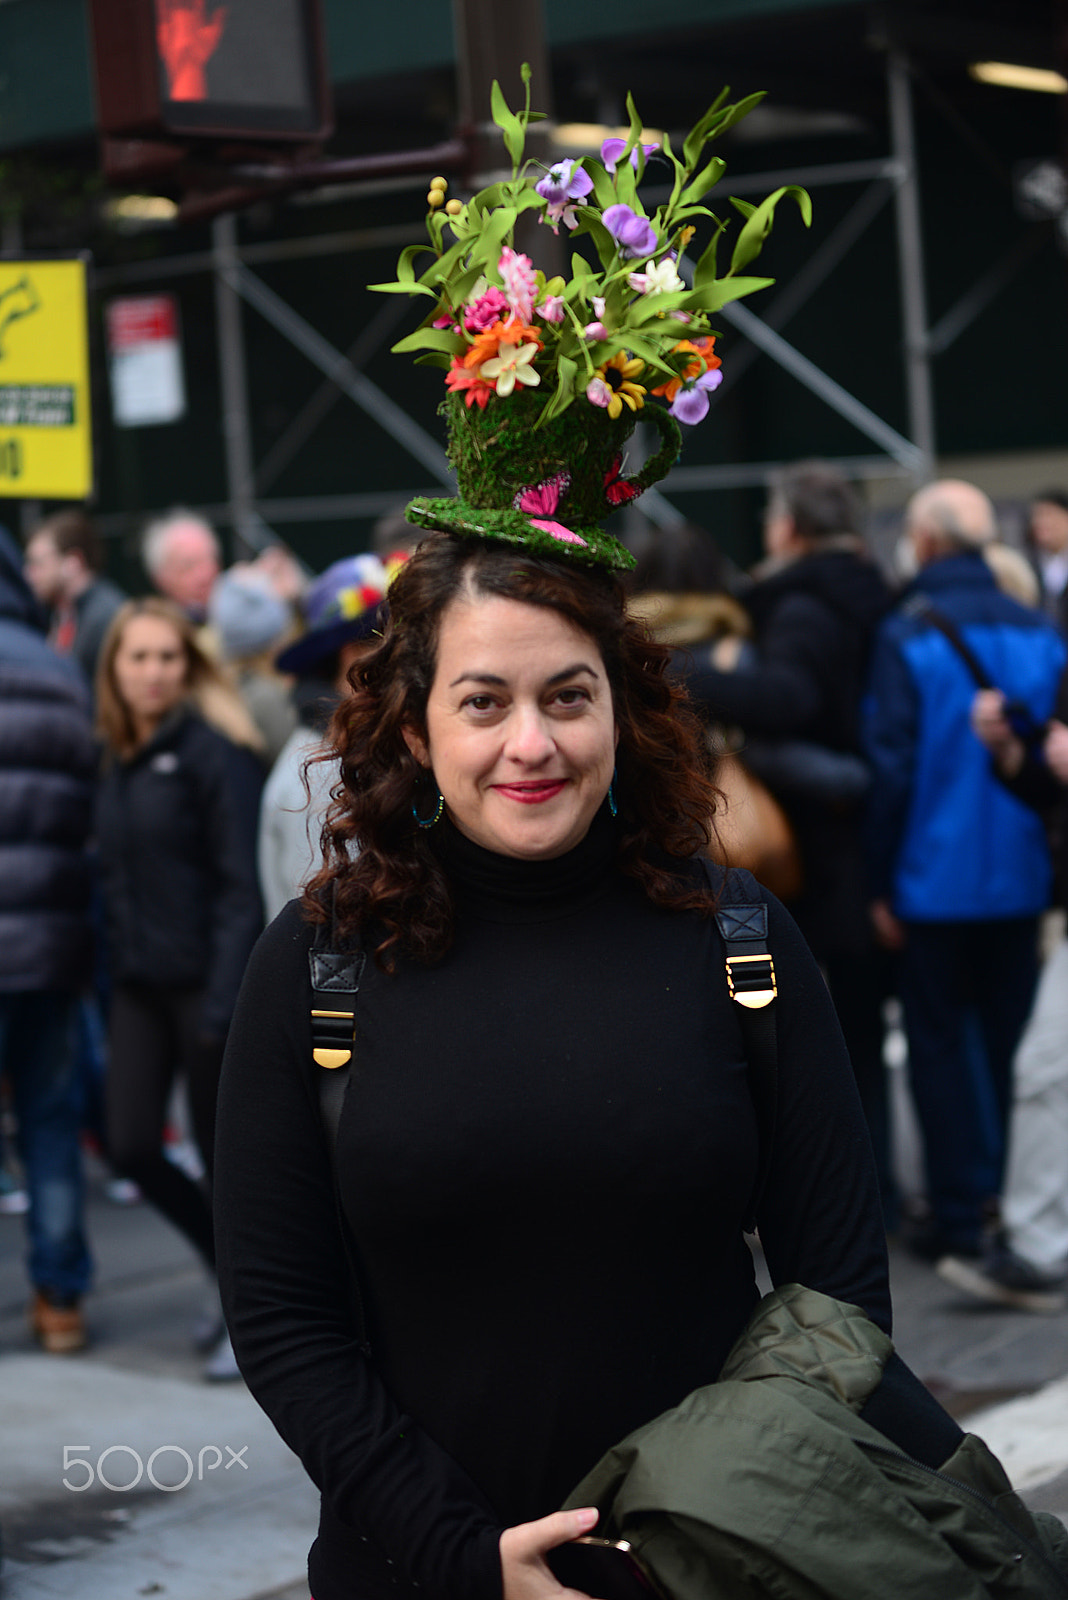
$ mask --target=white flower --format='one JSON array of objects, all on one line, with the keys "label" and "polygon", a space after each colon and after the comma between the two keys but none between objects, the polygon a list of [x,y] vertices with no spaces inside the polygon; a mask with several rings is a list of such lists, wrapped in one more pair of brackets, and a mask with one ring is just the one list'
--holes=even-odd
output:
[{"label": "white flower", "polygon": [[686,286],[677,271],[675,263],[670,256],[665,256],[660,262],[650,263],[645,272],[628,274],[629,285],[642,294],[655,293],[669,293],[683,290]]}]

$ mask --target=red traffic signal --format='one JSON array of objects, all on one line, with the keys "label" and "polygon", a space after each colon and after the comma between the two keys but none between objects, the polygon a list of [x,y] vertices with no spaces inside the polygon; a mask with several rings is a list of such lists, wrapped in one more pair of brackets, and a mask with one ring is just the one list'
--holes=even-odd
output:
[{"label": "red traffic signal", "polygon": [[310,141],[324,138],[330,132],[331,118],[319,0],[89,0],[99,127],[103,134],[124,139],[208,137],[234,139]]}]

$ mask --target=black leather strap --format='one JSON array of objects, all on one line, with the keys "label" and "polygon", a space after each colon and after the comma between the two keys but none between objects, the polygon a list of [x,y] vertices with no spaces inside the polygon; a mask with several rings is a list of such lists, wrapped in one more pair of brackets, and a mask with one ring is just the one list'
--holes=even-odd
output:
[{"label": "black leather strap", "polygon": [[748,1081],[757,1116],[760,1144],[757,1176],[744,1225],[746,1232],[756,1231],[756,1219],[770,1172],[777,1121],[778,1077],[777,1010],[775,1003],[778,991],[773,959],[768,944],[767,902],[758,898],[760,888],[751,874],[739,869],[722,869],[705,858],[704,865],[717,900],[716,922],[726,950],[726,969],[729,994],[739,1007],[738,1016],[746,1052]]},{"label": "black leather strap", "polygon": [[317,1070],[320,1113],[331,1171],[337,1214],[350,1270],[352,1302],[361,1349],[370,1353],[354,1248],[345,1218],[339,1192],[337,1152],[339,1125],[352,1074],[354,1061],[356,1005],[367,954],[361,949],[337,949],[335,908],[332,904],[330,921],[319,925],[308,957],[312,995],[311,1026],[313,1059]]}]

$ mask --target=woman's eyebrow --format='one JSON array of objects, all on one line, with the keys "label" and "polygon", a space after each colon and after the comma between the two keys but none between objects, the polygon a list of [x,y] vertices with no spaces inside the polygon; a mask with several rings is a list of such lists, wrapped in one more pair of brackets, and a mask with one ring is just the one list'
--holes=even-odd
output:
[{"label": "woman's eyebrow", "polygon": [[[450,683],[449,687],[454,687],[465,682],[473,682],[500,687],[506,686],[506,679],[497,675],[476,670],[471,670],[462,673]],[[546,682],[550,686],[576,675],[583,673],[596,678],[598,674],[595,668],[583,662],[577,662],[552,675]]]}]

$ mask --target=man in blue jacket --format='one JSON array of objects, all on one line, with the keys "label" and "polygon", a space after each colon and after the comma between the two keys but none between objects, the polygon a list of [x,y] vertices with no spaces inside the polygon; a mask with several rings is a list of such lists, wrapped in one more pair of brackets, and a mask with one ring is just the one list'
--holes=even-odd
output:
[{"label": "man in blue jacket", "polygon": [[924,1142],[930,1219],[911,1241],[925,1257],[982,1253],[985,1212],[1001,1184],[1013,1052],[1029,1011],[1037,974],[1037,918],[1050,902],[1051,866],[1042,821],[998,782],[968,720],[977,684],[960,645],[990,681],[1037,726],[1051,715],[1066,646],[1042,616],[1000,592],[981,550],[997,536],[993,507],[982,491],[962,481],[944,480],[921,489],[906,509],[906,531],[920,571],[877,635],[865,719],[865,743],[874,774],[867,820],[867,851],[877,935],[886,946],[900,951],[900,984],[909,1048],[911,1086]]},{"label": "man in blue jacket", "polygon": [[90,1281],[90,1260],[83,1230],[83,1196],[79,1130],[81,1098],[73,1048],[75,1000],[89,973],[89,870],[84,850],[91,823],[95,758],[85,682],[79,669],[45,644],[43,616],[22,575],[21,552],[7,531],[0,527],[0,1071],[10,1082],[29,1197],[29,1272],[34,1291],[29,1321],[42,1348],[57,1353],[78,1350],[86,1341],[80,1301]]}]

